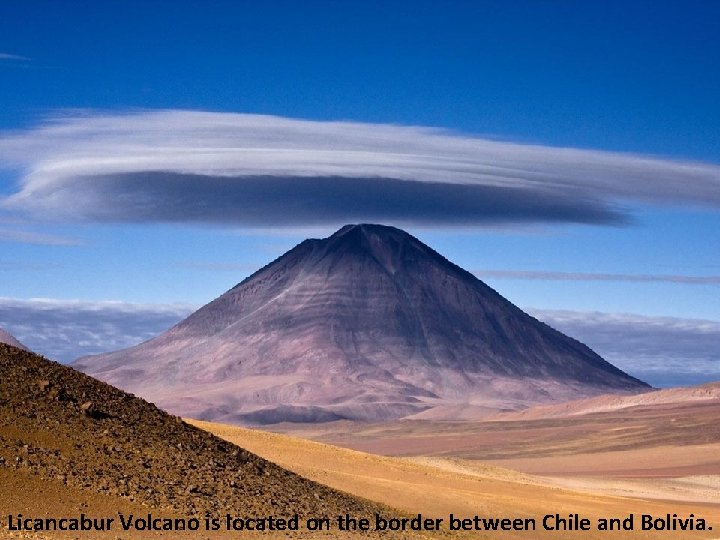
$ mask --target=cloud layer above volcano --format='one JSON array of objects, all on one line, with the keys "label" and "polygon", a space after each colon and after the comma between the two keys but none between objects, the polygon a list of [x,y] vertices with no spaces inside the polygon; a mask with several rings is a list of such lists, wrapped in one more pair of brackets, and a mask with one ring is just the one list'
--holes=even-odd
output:
[{"label": "cloud layer above volcano", "polygon": [[2,208],[54,220],[114,222],[198,222],[260,227],[334,224],[362,220],[422,225],[470,225],[516,223],[579,223],[616,224],[628,221],[634,205],[686,205],[720,208],[720,166],[620,153],[504,142],[428,128],[352,122],[320,122],[267,116],[175,110],[163,110],[113,114],[70,111],[24,131],[6,132],[0,136],[0,161],[3,167],[19,173],[17,188],[0,202]]}]

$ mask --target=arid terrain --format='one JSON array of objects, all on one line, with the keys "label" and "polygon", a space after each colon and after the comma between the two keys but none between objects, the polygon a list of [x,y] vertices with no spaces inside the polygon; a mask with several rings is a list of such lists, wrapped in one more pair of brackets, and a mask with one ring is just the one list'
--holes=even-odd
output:
[{"label": "arid terrain", "polygon": [[[283,434],[190,420],[184,422],[131,395],[31,353],[0,344],[0,523],[0,538],[131,538],[270,538],[443,537],[480,539],[519,538],[644,538],[719,538],[720,524],[720,429],[717,424],[719,409],[715,386],[652,393],[641,399],[636,396],[579,402],[561,407],[498,416],[495,420],[480,422],[406,421],[378,424],[343,422],[309,425],[280,425],[276,428],[368,451],[361,451]],[[231,514],[235,516],[308,516],[405,517],[445,520],[439,532],[378,533],[332,532],[155,532],[139,531],[36,533],[7,530],[8,515],[31,517],[117,517],[119,513],[144,517],[149,513],[168,518]],[[536,521],[536,531],[447,531],[451,513],[456,519],[505,518]],[[639,530],[643,514],[662,520],[673,514],[705,520],[707,531]],[[583,517],[592,523],[591,530],[543,530],[544,515],[563,518]],[[632,514],[635,531],[596,531],[598,518],[628,519]]]},{"label": "arid terrain", "polygon": [[202,422],[191,422],[302,475],[348,492],[358,494],[413,512],[441,516],[454,515],[541,516],[549,513],[578,514],[594,519],[605,516],[654,515],[703,516],[714,530],[699,532],[675,531],[559,532],[495,532],[491,538],[720,538],[720,429],[717,425],[720,403],[715,397],[691,403],[664,403],[661,395],[654,398],[662,404],[619,408],[614,411],[560,418],[487,422],[398,422],[391,425],[339,423],[322,426],[279,426],[289,432],[341,444],[346,448],[286,435]]},{"label": "arid terrain", "polygon": [[[577,472],[596,472],[621,476],[629,473],[641,475],[644,468],[650,468],[652,474],[686,472],[690,474],[720,474],[720,454],[714,455],[712,449],[720,443],[720,384],[714,383],[690,388],[661,390],[633,396],[610,395],[551,406],[540,406],[522,411],[496,415],[489,420],[460,422],[409,420],[390,423],[363,423],[339,422],[323,424],[280,424],[272,426],[273,430],[368,452],[396,456],[441,456],[488,461],[515,466],[527,472],[558,472],[569,474],[575,470],[568,460],[574,456],[591,456]],[[622,455],[637,456],[662,449],[663,461],[647,464],[643,460],[619,459]],[[534,464],[558,462],[556,469],[538,468]],[[603,455],[613,456],[604,466]]]},{"label": "arid terrain", "polygon": [[[0,517],[0,535],[17,534],[8,531],[8,516],[22,514],[26,517],[56,517],[86,515],[117,517],[117,512],[203,518],[207,514],[215,516],[275,517],[290,516],[332,517],[346,513],[357,514],[396,513],[384,506],[340,492],[308,480],[161,411],[153,405],[66,367],[17,348],[0,344]],[[85,539],[96,535],[92,533],[74,535]],[[130,536],[147,537],[146,533]]]}]

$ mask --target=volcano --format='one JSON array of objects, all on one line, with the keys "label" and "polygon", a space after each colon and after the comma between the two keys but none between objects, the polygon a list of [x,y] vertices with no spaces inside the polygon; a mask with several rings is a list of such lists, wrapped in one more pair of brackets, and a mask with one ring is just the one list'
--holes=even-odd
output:
[{"label": "volcano", "polygon": [[607,393],[631,393],[649,390],[649,386],[614,367],[584,345],[528,315],[470,273],[457,266],[408,233],[389,226],[363,224],[345,226],[326,239],[307,239],[161,335],[129,349],[78,359],[73,366],[91,375],[150,400],[171,412],[200,419],[249,424],[262,424],[289,421],[315,422],[343,419],[374,421],[402,418],[458,418]]}]

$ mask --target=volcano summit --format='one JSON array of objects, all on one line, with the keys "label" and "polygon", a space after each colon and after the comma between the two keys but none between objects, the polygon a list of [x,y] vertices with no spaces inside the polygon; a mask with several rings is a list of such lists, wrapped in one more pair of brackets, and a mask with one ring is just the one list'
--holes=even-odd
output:
[{"label": "volcano summit", "polygon": [[322,421],[338,419],[379,420],[407,417],[452,418],[612,392],[639,392],[650,388],[602,359],[589,348],[528,315],[473,276],[404,231],[392,227],[362,224],[345,226],[327,239],[307,239],[162,335],[129,349],[80,359],[73,366],[100,379],[144,397],[177,414],[218,421],[248,423],[270,423],[282,421]]}]

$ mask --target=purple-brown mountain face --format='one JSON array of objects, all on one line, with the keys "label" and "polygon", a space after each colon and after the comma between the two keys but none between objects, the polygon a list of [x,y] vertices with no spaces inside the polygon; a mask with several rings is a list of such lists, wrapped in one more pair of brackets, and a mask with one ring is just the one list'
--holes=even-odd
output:
[{"label": "purple-brown mountain face", "polygon": [[415,238],[397,228],[375,225],[348,225],[326,239],[304,241],[162,335],[127,350],[77,360],[73,367],[157,403],[175,414],[227,422],[262,423],[343,419],[380,420],[405,417],[423,418],[468,418],[494,411],[613,392],[640,392],[650,387],[609,364],[583,344],[532,318],[466,271],[453,264]]}]

